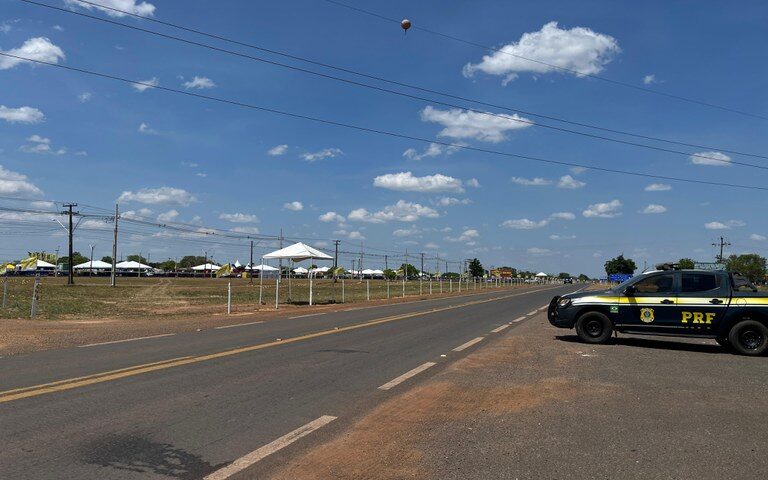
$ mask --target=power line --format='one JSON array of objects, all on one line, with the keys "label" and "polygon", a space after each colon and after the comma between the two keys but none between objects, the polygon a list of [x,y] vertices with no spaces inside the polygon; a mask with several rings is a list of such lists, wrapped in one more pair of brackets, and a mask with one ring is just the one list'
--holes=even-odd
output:
[{"label": "power line", "polygon": [[[665,97],[720,110],[768,121],[768,117],[761,115],[686,97],[669,93],[616,80],[596,74],[585,73],[580,71],[515,54],[502,49],[481,44],[455,36],[412,24],[411,29],[419,30],[430,34],[487,50],[493,51],[576,75],[592,78],[597,80],[647,93]],[[335,0],[323,0],[329,3],[370,16],[399,24],[402,20],[389,17]],[[95,4],[81,0],[77,0],[78,2]]]},{"label": "power line", "polygon": [[270,108],[238,101],[156,85],[90,70],[33,59],[4,52],[0,52],[0,56],[12,58],[71,71],[145,87],[211,101],[280,115],[364,132],[425,143],[432,143],[444,146],[471,151],[527,160],[542,163],[571,167],[577,167],[596,171],[647,178],[696,184],[753,190],[768,191],[767,187],[700,180],[678,177],[651,174],[556,160],[493,150],[460,144],[429,139],[421,137],[351,124]]},{"label": "power line", "polygon": [[[609,142],[723,163],[768,170],[768,166],[757,165],[749,163],[724,159],[700,153],[693,153],[618,139],[536,122],[523,118],[479,110],[463,105],[454,104],[360,82],[278,62],[151,30],[115,21],[30,0],[21,0],[22,2],[79,16],[203,48],[323,78],[402,97],[436,104],[452,108],[464,109],[475,113],[524,124]],[[234,40],[167,22],[82,0],[74,0],[79,2],[103,8],[197,34],[324,67],[400,86],[486,106],[583,127],[648,140],[702,149],[706,149],[757,158],[768,159],[765,155],[745,153],[733,150],[670,140],[591,125],[527,111],[515,108],[498,105],[387,79],[328,64]]]},{"label": "power line", "polygon": [[380,135],[426,143],[431,143],[476,152],[521,159],[541,163],[571,167],[577,167],[600,172],[654,179],[740,189],[768,191],[768,187],[711,181],[638,172],[556,160],[493,150],[455,143],[439,141],[411,135],[372,128],[289,112],[233,100],[190,92],[148,83],[75,67],[37,60],[0,51],[0,56],[7,57],[94,76],[164,91],[212,101],[304,120]]}]

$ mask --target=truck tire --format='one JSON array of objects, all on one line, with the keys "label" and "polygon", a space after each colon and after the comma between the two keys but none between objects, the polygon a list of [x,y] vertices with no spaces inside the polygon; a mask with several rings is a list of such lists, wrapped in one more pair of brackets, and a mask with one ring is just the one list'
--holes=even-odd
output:
[{"label": "truck tire", "polygon": [[596,344],[602,344],[607,343],[610,338],[613,331],[613,327],[609,318],[605,315],[599,312],[587,312],[579,317],[575,326],[578,337],[585,343]]},{"label": "truck tire", "polygon": [[764,354],[768,349],[768,328],[764,324],[754,320],[743,320],[734,325],[729,332],[728,339],[730,346],[738,353],[743,355],[758,356]]}]

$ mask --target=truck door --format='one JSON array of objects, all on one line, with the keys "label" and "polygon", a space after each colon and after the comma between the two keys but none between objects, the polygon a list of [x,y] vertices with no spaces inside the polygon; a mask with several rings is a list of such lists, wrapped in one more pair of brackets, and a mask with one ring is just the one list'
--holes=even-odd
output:
[{"label": "truck door", "polygon": [[723,276],[715,272],[683,272],[681,274],[681,287],[677,299],[677,317],[672,319],[672,322],[665,326],[672,330],[680,331],[682,329],[693,333],[709,335],[717,331],[717,326],[724,317],[729,304],[730,294],[728,285]]},{"label": "truck door", "polygon": [[664,272],[646,277],[630,286],[628,291],[619,298],[620,325],[626,329],[632,329],[640,331],[656,331],[663,325],[671,324],[678,316],[676,303],[677,291],[676,272]]}]

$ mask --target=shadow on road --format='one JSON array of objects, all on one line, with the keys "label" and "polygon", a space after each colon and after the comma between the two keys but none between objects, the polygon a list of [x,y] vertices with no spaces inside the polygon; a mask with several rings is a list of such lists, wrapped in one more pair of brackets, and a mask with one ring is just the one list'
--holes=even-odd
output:
[{"label": "shadow on road", "polygon": [[[673,350],[713,354],[722,354],[727,353],[726,349],[718,345],[690,343],[673,340],[661,339],[657,337],[651,338],[624,337],[620,336],[617,338],[613,337],[609,343],[616,345],[664,350]],[[576,335],[564,335],[562,336],[555,336],[556,340],[572,343],[583,343]]]},{"label": "shadow on road", "polygon": [[86,463],[119,470],[123,470],[145,474],[150,473],[185,480],[198,479],[222,467],[227,463],[213,465],[205,461],[201,457],[166,443],[156,443],[149,439],[131,435],[108,436],[92,443],[92,447],[85,452],[82,460]]}]

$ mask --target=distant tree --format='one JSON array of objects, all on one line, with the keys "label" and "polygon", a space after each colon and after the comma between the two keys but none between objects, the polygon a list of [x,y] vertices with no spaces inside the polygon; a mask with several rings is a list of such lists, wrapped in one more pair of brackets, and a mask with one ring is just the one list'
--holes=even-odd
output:
[{"label": "distant tree", "polygon": [[476,258],[475,258],[469,262],[469,270],[470,276],[475,277],[482,277],[485,271],[480,261]]},{"label": "distant tree", "polygon": [[455,272],[447,272],[443,274],[442,277],[446,279],[456,279],[460,278],[460,274]]},{"label": "distant tree", "polygon": [[390,280],[394,280],[397,276],[397,274],[394,270],[390,269],[385,269],[384,271],[384,275],[386,279]]},{"label": "distant tree", "polygon": [[682,258],[677,262],[680,269],[694,269],[695,267],[695,261],[689,258]]},{"label": "distant tree", "polygon": [[637,268],[635,262],[631,259],[625,258],[623,254],[618,256],[605,262],[605,270],[607,275],[618,274],[633,274]]},{"label": "distant tree", "polygon": [[560,272],[558,276],[559,279],[564,279],[571,278],[571,276],[569,273],[565,272]]},{"label": "distant tree", "polygon": [[[72,265],[77,265],[88,262],[90,259],[84,256],[79,252],[75,251],[73,254],[73,261]],[[70,263],[68,256],[59,257],[58,264],[64,265],[67,269]]]},{"label": "distant tree", "polygon": [[726,266],[729,271],[737,272],[747,277],[751,281],[755,283],[761,283],[765,282],[767,269],[766,258],[756,254],[745,254],[741,255],[732,255],[726,259]]},{"label": "distant tree", "polygon": [[157,267],[164,271],[168,272],[173,271],[176,269],[176,262],[172,260],[168,260],[158,264]]},{"label": "distant tree", "polygon": [[399,269],[398,272],[402,273],[404,271],[408,278],[417,277],[419,273],[418,269],[414,266],[410,264],[402,264]]},{"label": "distant tree", "polygon": [[137,255],[133,254],[135,255],[128,255],[127,257],[127,261],[133,261],[138,262],[143,264],[147,264],[147,259],[141,255]]},{"label": "distant tree", "polygon": [[587,275],[583,274],[581,274],[578,276],[578,280],[581,281],[589,281],[590,279]]},{"label": "distant tree", "polygon": [[[184,256],[178,263],[179,268],[189,268],[206,263],[206,258],[202,256]],[[211,262],[210,258],[207,262]]]},{"label": "distant tree", "polygon": [[111,264],[113,260],[111,256],[105,256],[101,258],[101,261]]}]

